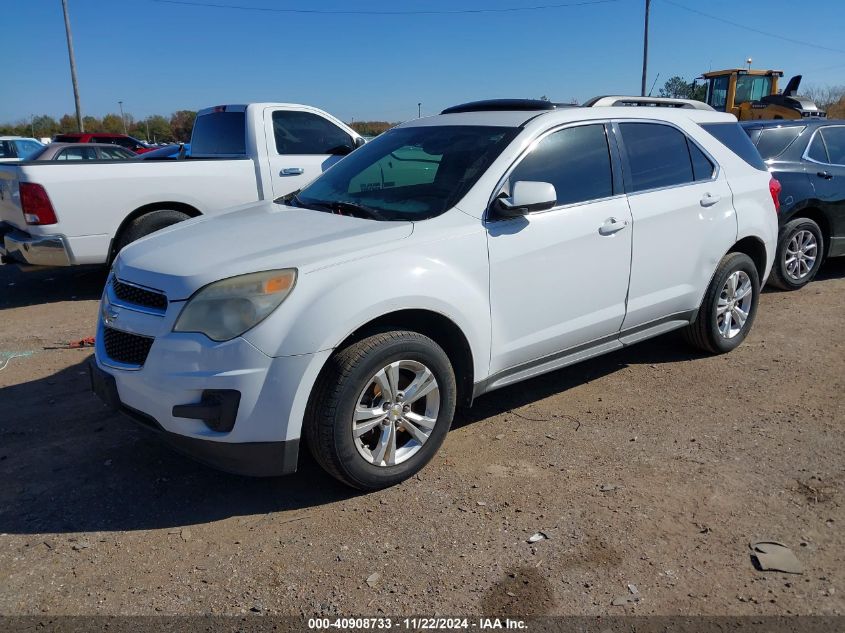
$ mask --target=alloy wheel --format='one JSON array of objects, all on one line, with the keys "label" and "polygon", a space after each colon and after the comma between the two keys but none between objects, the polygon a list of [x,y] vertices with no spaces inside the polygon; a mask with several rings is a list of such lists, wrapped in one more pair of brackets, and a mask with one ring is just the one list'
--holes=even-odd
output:
[{"label": "alloy wheel", "polygon": [[732,273],[727,279],[721,291],[716,307],[717,325],[720,335],[727,339],[733,338],[741,332],[749,316],[753,298],[753,287],[749,275],[740,269]]},{"label": "alloy wheel", "polygon": [[352,420],[352,433],[355,445],[360,455],[369,463],[381,467],[395,466],[411,458],[419,451],[429,438],[436,424],[440,406],[440,393],[438,383],[432,371],[422,363],[411,360],[398,360],[384,367],[371,377],[358,397]]},{"label": "alloy wheel", "polygon": [[788,277],[795,281],[800,281],[807,277],[813,269],[818,255],[818,244],[815,235],[809,230],[803,229],[796,232],[789,241],[784,256],[785,271]]}]

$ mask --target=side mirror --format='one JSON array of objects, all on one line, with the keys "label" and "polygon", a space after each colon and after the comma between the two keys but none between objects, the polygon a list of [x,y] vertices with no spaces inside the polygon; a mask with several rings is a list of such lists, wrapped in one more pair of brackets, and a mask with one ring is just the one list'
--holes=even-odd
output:
[{"label": "side mirror", "polygon": [[356,137],[354,142],[355,148],[361,147],[362,146],[367,142],[365,138],[358,136],[360,137]]},{"label": "side mirror", "polygon": [[515,217],[538,211],[542,211],[550,209],[556,205],[557,197],[555,189],[551,183],[535,181],[519,181],[513,184],[510,198],[503,195],[495,200],[496,210],[504,217]]}]

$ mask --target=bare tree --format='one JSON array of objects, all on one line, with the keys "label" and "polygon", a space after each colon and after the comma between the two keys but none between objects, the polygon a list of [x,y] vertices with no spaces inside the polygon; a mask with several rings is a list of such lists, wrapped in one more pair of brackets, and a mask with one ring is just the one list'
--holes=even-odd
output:
[{"label": "bare tree", "polygon": [[827,85],[823,86],[811,84],[798,89],[800,94],[813,100],[820,109],[828,109],[842,100],[845,95],[845,85]]}]

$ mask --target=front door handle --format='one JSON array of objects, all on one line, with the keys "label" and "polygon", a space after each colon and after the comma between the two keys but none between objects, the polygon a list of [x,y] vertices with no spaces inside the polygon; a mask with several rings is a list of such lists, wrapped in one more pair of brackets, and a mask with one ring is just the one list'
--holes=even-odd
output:
[{"label": "front door handle", "polygon": [[301,175],[305,172],[303,168],[295,167],[290,168],[285,168],[280,171],[280,176],[292,176]]},{"label": "front door handle", "polygon": [[721,196],[717,195],[713,195],[708,192],[703,195],[700,201],[700,205],[703,207],[708,207],[712,206],[716,204],[721,200]]},{"label": "front door handle", "polygon": [[599,228],[600,235],[611,235],[627,227],[628,223],[627,220],[620,221],[612,217],[606,220]]},{"label": "front door handle", "polygon": [[829,180],[833,178],[832,174],[826,171],[821,171],[817,173],[817,176],[826,180]]}]

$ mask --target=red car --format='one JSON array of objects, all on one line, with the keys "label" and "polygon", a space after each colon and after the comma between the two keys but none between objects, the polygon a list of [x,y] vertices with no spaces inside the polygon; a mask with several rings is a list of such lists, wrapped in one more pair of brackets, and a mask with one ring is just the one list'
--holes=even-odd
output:
[{"label": "red car", "polygon": [[67,134],[60,134],[53,138],[54,142],[71,143],[106,143],[118,145],[128,149],[138,154],[142,154],[153,150],[155,148],[150,147],[141,141],[131,136],[120,134],[96,133],[69,133]]}]

